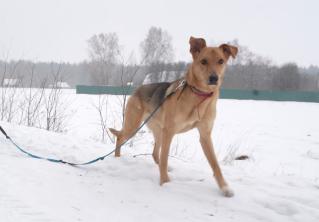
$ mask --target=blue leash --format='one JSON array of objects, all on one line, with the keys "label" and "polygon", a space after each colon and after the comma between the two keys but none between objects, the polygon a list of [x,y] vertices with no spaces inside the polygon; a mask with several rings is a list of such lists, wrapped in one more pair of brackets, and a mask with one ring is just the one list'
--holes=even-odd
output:
[{"label": "blue leash", "polygon": [[[102,156],[87,162],[81,163],[74,163],[62,160],[63,159],[59,159],[47,158],[43,157],[30,153],[22,148],[13,141],[7,134],[4,129],[0,126],[0,130],[4,135],[17,149],[30,157],[38,159],[46,160],[51,162],[58,163],[67,164],[72,166],[87,165],[94,163],[100,160],[104,160],[104,158],[110,155],[115,152],[115,149],[108,153]],[[126,140],[125,142],[127,142]]]},{"label": "blue leash", "polygon": [[[47,158],[36,155],[33,154],[28,152],[15,143],[7,134],[4,129],[0,126],[0,130],[5,137],[19,150],[25,154],[33,158],[45,160],[52,162],[66,164],[73,166],[88,165],[104,159],[104,158],[109,156],[113,153],[115,152],[116,148],[114,149],[110,152],[102,156],[87,162],[81,163],[74,163],[62,160],[63,159],[59,159]],[[163,100],[159,105],[159,106],[155,108],[153,112],[146,118],[141,126],[135,130],[131,136],[126,139],[123,143],[119,145],[119,147],[123,146],[125,144],[145,125],[152,117],[161,106],[164,102],[167,97],[173,94],[173,92],[163,99]]]},{"label": "blue leash", "polygon": [[[0,126],[0,130],[2,133],[17,149],[30,157],[38,159],[46,160],[51,162],[58,163],[67,164],[73,166],[89,165],[101,160],[104,160],[104,158],[109,156],[114,153],[116,149],[114,149],[110,152],[104,155],[87,162],[81,163],[74,163],[62,160],[63,159],[57,159],[41,157],[42,156],[35,155],[25,150],[15,143],[7,134],[4,129]],[[161,102],[144,121],[142,125],[135,130],[131,136],[129,137],[121,144],[118,146],[120,147],[127,143],[153,116],[161,106],[162,106],[166,99],[172,95],[180,88],[183,90],[186,85],[187,84],[185,80],[182,80],[178,86],[172,92],[165,96]]]},{"label": "blue leash", "polygon": [[[104,159],[104,158],[109,156],[115,152],[116,148],[114,149],[110,152],[102,156],[87,162],[81,163],[74,163],[62,160],[63,159],[59,159],[47,158],[36,155],[33,154],[28,152],[15,143],[7,134],[4,129],[0,126],[0,130],[5,137],[19,150],[24,153],[33,158],[45,160],[52,162],[66,164],[73,166],[88,165]],[[126,139],[123,143],[119,145],[119,147],[123,146],[125,144],[145,125],[152,117],[161,106],[164,102],[167,97],[161,102],[161,104],[157,107],[156,107],[152,113],[146,118],[141,126],[135,130],[131,136]]]},{"label": "blue leash", "polygon": [[[87,162],[81,163],[74,163],[62,160],[63,159],[59,159],[47,158],[43,157],[30,153],[22,148],[13,141],[7,134],[4,129],[0,126],[0,130],[5,137],[19,150],[30,157],[38,159],[46,160],[52,162],[66,164],[73,166],[87,165],[92,164],[98,161],[103,160],[104,160],[104,158],[109,156],[115,152],[116,148],[114,149],[110,152],[102,156]],[[119,145],[119,147],[123,146],[125,144],[145,125],[152,117],[161,106],[164,102],[166,98],[174,93],[174,92],[164,98],[163,100],[154,110],[144,121],[142,125],[133,132],[131,136],[126,139],[123,143]]]},{"label": "blue leash", "polygon": [[[2,133],[17,149],[26,154],[30,157],[42,160],[45,160],[56,163],[61,163],[68,164],[72,166],[79,166],[88,165],[96,162],[100,160],[104,160],[105,157],[109,156],[113,153],[115,152],[116,148],[110,152],[106,154],[95,159],[91,160],[87,162],[81,163],[74,163],[70,162],[60,159],[56,159],[43,157],[30,153],[27,151],[23,149],[10,138],[4,129],[0,126],[0,130]],[[155,108],[153,112],[146,118],[141,126],[135,130],[133,134],[129,137],[121,144],[118,146],[120,147],[124,145],[126,143],[146,124],[153,116],[156,112],[162,105],[164,103],[165,99],[164,99],[159,106]]]}]

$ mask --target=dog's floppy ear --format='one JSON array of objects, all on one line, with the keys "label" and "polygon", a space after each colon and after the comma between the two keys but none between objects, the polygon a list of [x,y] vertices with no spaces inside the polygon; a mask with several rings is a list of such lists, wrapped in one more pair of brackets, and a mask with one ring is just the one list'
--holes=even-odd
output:
[{"label": "dog's floppy ear", "polygon": [[206,41],[202,38],[195,38],[191,36],[189,41],[190,47],[190,51],[192,55],[193,59],[195,59],[198,55],[201,50],[206,47]]},{"label": "dog's floppy ear", "polygon": [[238,52],[238,48],[234,46],[226,44],[223,44],[218,47],[221,48],[223,52],[227,59],[231,56],[233,57],[231,58],[235,58]]}]

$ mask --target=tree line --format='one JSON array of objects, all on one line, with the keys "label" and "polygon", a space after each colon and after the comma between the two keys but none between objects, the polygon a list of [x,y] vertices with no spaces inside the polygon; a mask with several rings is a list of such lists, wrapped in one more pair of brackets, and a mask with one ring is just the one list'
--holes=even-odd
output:
[{"label": "tree line", "polygon": [[[110,85],[121,86],[129,84],[136,86],[146,83],[166,81],[171,81],[181,77],[185,72],[189,64],[183,61],[174,62],[174,52],[172,43],[172,39],[168,32],[158,27],[151,27],[140,44],[139,59],[136,58],[134,52],[128,55],[124,55],[117,33],[102,33],[94,35],[87,40],[88,52],[88,60],[78,63],[73,63],[38,62],[21,60],[17,61],[12,61],[7,58],[0,59],[0,87],[8,85],[8,79],[14,80],[16,85],[20,87],[28,87],[32,78],[32,87],[49,87],[56,81],[53,77],[56,69],[59,68],[60,77],[59,81],[66,82],[72,87],[80,84],[85,85]],[[269,59],[258,55],[254,53],[247,47],[240,45],[238,39],[228,42],[239,47],[239,53],[236,59],[231,61],[226,71],[223,87],[225,88],[265,90],[287,90],[318,91],[319,87],[319,67],[315,66],[304,67],[300,67],[295,63],[289,63],[281,65],[276,65]]]}]

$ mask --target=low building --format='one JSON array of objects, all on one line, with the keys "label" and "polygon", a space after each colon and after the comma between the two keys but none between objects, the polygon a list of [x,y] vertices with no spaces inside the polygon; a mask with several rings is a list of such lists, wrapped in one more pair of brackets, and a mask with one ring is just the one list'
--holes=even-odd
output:
[{"label": "low building", "polygon": [[67,89],[71,88],[69,84],[66,82],[65,82],[60,81],[55,84],[57,85],[51,84],[49,86],[49,88],[56,88],[54,87],[58,88]]},{"label": "low building", "polygon": [[9,78],[5,78],[3,81],[3,82],[2,86],[5,87],[15,87],[19,86],[20,82],[20,81],[19,79]]}]

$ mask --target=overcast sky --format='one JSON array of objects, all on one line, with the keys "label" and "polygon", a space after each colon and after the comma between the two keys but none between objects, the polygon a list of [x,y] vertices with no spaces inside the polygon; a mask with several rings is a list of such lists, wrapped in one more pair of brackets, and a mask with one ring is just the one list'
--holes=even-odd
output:
[{"label": "overcast sky", "polygon": [[87,39],[94,34],[104,32],[116,32],[124,49],[128,53],[134,50],[137,58],[139,54],[139,44],[145,37],[150,26],[155,26],[163,28],[172,36],[175,53],[175,60],[181,60],[190,61],[188,40],[191,35],[203,37],[210,43],[218,43],[230,41],[237,38],[241,44],[248,46],[251,50],[261,55],[271,58],[275,63],[280,64],[293,61],[303,66],[307,66],[311,64],[319,65],[319,1],[313,0],[239,0],[158,0],[154,1],[150,0],[49,0],[0,0],[0,60],[8,51],[11,59],[29,59],[39,61],[58,61],[77,62],[88,59],[87,46]]}]

